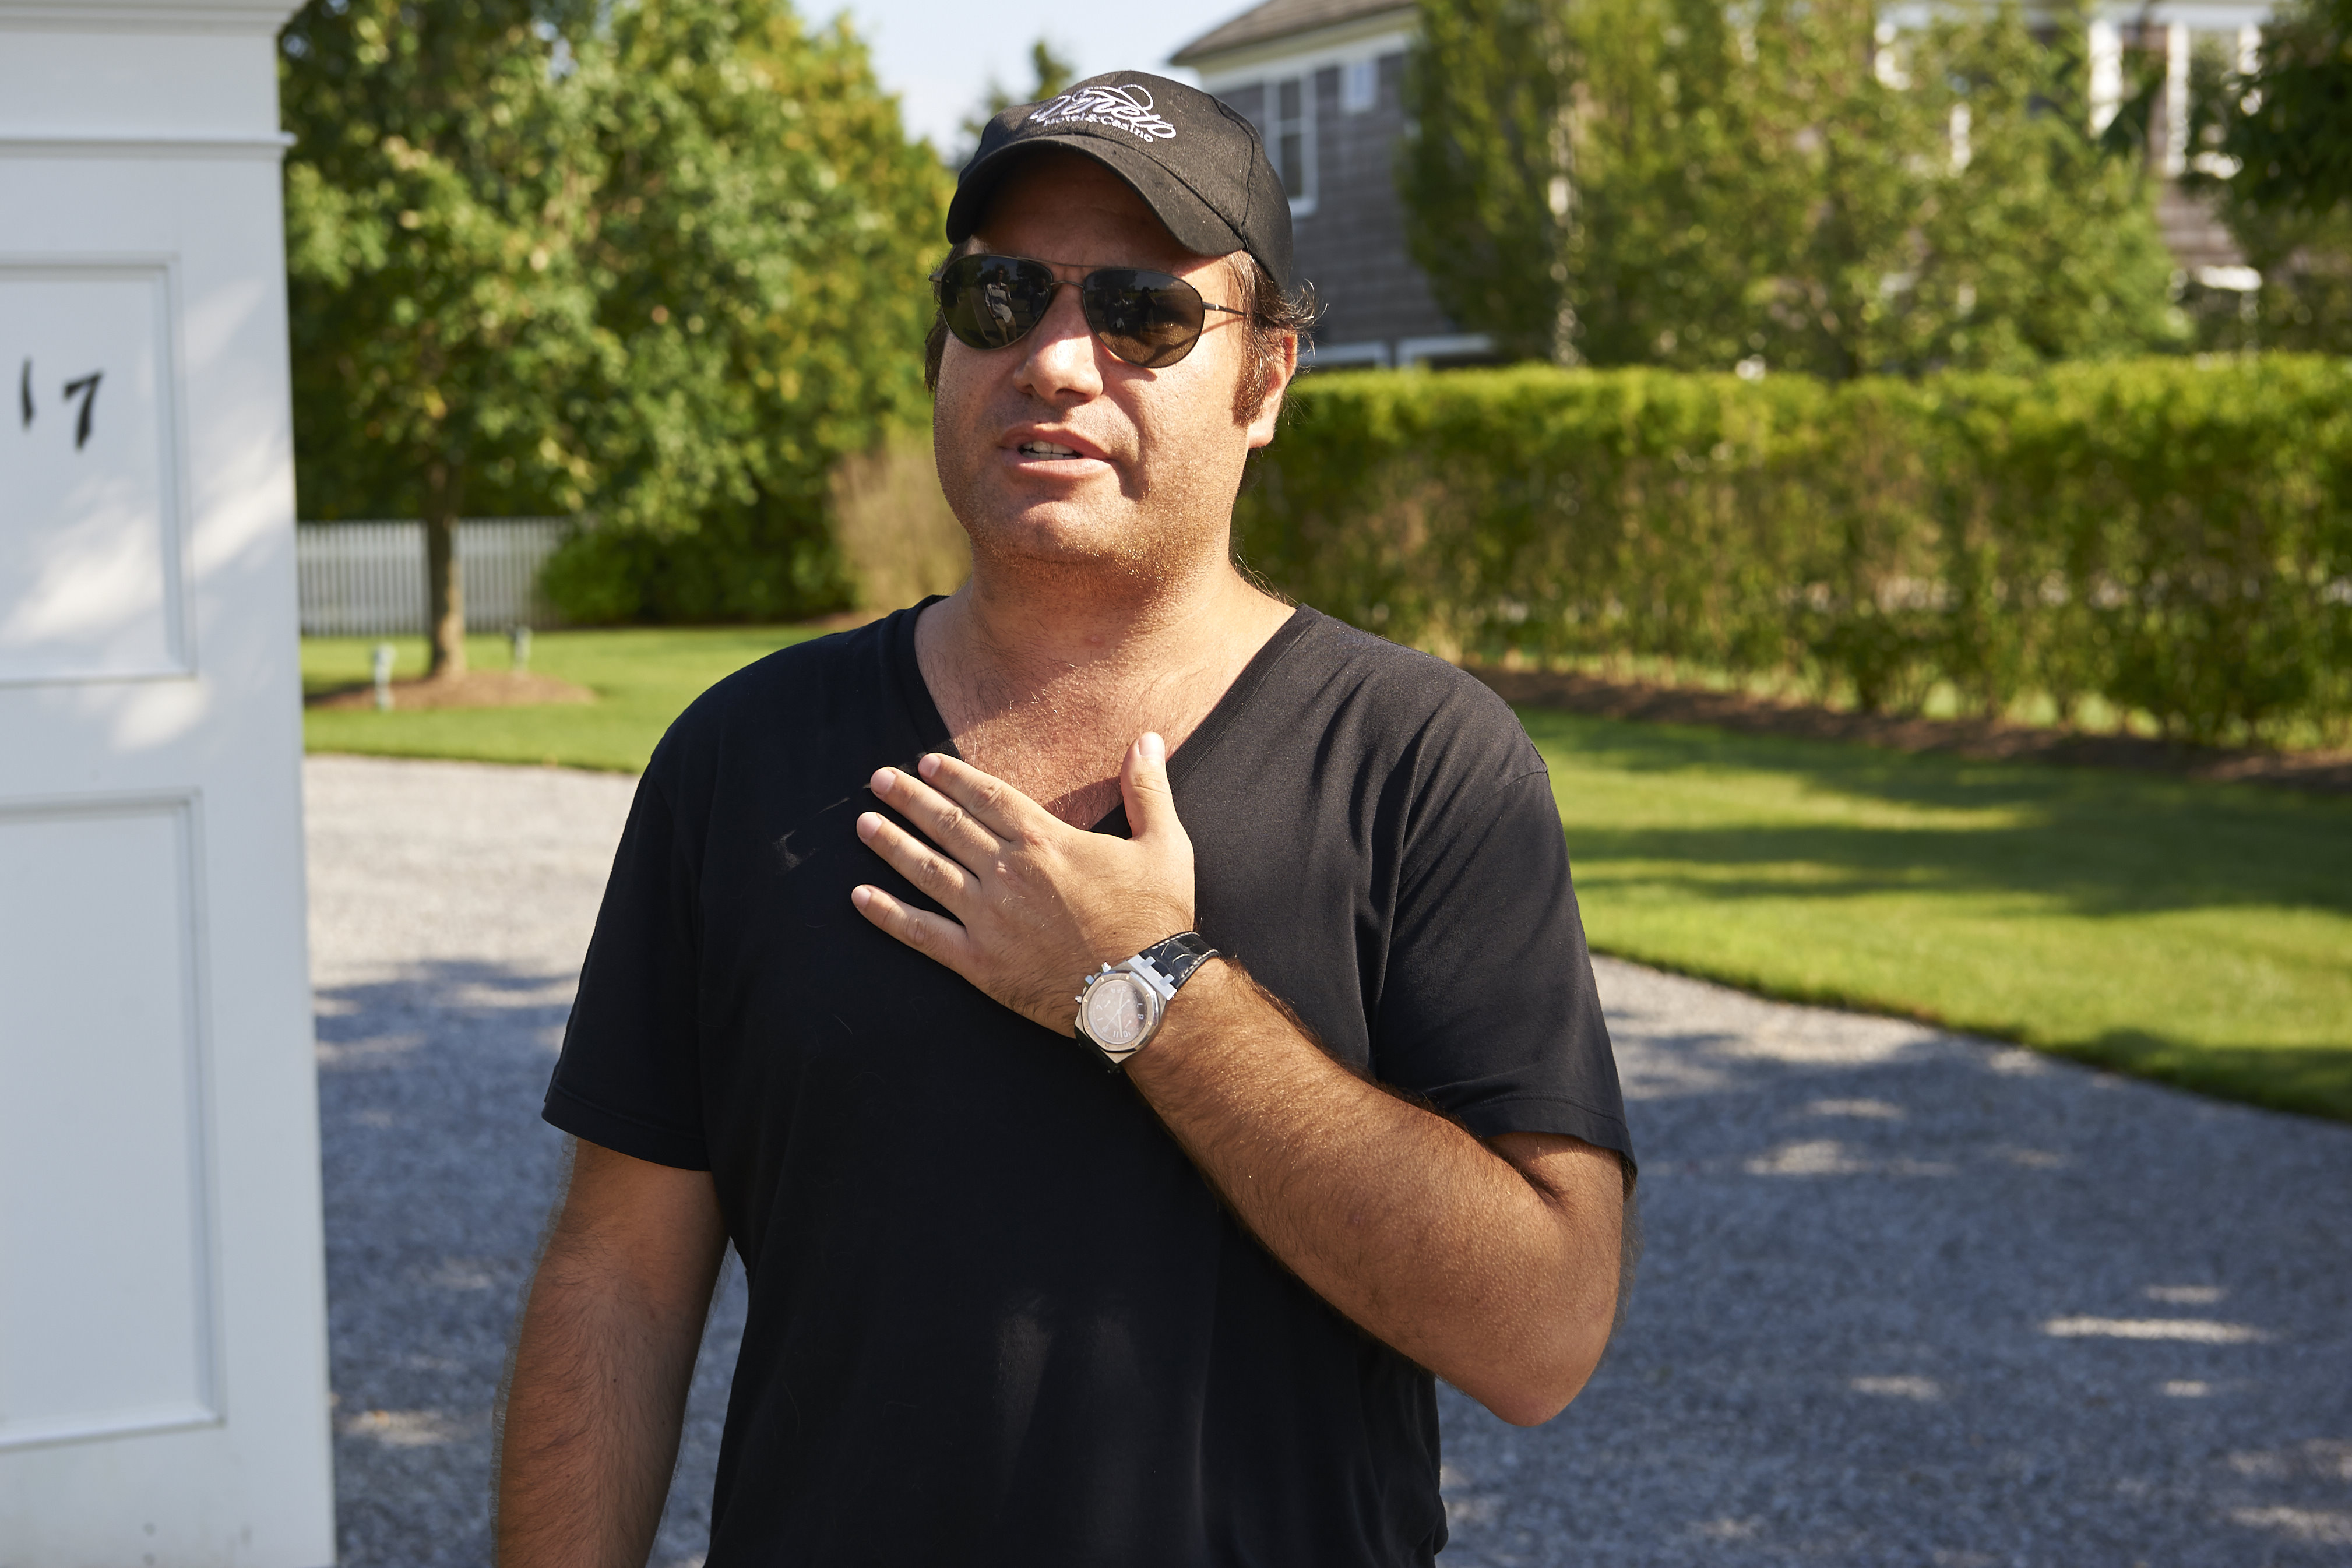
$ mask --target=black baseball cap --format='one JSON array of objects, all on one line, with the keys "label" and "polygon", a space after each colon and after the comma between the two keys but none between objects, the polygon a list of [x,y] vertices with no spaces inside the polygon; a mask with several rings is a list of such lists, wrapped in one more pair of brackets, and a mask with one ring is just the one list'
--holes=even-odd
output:
[{"label": "black baseball cap", "polygon": [[1187,250],[1209,256],[1244,250],[1259,262],[1286,296],[1292,287],[1292,230],[1288,199],[1250,121],[1211,95],[1173,80],[1138,71],[1113,71],[1087,78],[1050,100],[1007,109],[991,119],[971,158],[961,172],[945,225],[949,243],[961,246],[978,225],[997,183],[1024,152],[1058,146],[1094,159],[1123,179]]}]

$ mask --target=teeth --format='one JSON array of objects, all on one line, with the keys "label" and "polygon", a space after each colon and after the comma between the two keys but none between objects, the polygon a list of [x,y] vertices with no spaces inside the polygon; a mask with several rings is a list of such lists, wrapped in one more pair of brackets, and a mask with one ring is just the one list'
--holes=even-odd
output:
[{"label": "teeth", "polygon": [[1078,455],[1075,449],[1046,441],[1029,441],[1022,444],[1020,449],[1024,454],[1048,457],[1073,457]]}]

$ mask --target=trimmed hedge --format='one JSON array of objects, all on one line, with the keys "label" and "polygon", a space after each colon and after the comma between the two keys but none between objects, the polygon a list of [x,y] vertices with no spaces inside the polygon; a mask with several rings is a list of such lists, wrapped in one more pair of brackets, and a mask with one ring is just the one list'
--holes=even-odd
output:
[{"label": "trimmed hedge", "polygon": [[1949,373],[1920,382],[1764,380],[1637,370],[1331,373],[1299,382],[1287,429],[1262,458],[1236,516],[1236,549],[1267,580],[1321,609],[1401,641],[1483,656],[1658,655],[1740,673],[1797,674],[1877,709],[1914,707],[1941,681],[1985,713],[2036,692],[2069,707],[2094,695],[2198,740],[2263,740],[2352,721],[2352,362],[2316,357],[2067,363],[2031,376]]}]

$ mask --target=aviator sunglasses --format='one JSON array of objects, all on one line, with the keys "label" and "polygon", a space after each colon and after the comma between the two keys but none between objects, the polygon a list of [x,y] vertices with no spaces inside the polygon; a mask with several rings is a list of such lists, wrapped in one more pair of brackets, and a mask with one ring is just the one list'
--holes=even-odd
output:
[{"label": "aviator sunglasses", "polygon": [[[1076,283],[1085,321],[1115,357],[1137,368],[1161,369],[1184,360],[1202,335],[1206,310],[1243,316],[1241,309],[1206,302],[1187,281],[1158,271],[1106,267],[1090,272]],[[976,350],[1002,349],[1021,340],[1044,319],[1063,282],[1044,261],[982,253],[961,256],[942,267],[930,279],[945,323],[959,340]]]}]

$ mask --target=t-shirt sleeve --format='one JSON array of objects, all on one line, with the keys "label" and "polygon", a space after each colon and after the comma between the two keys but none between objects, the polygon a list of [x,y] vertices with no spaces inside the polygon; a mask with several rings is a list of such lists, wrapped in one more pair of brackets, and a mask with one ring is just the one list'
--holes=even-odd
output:
[{"label": "t-shirt sleeve", "polygon": [[1424,1099],[1479,1137],[1528,1131],[1568,1135],[1633,1156],[1621,1089],[1576,903],[1564,835],[1548,775],[1522,736],[1494,782],[1462,781],[1428,801],[1405,855],[1377,1021],[1374,1068],[1380,1081]]},{"label": "t-shirt sleeve", "polygon": [[544,1120],[579,1138],[648,1162],[686,1169],[709,1168],[702,1122],[698,1054],[696,879],[681,846],[676,815],[652,769],[639,786],[616,855],[543,1109]]}]

